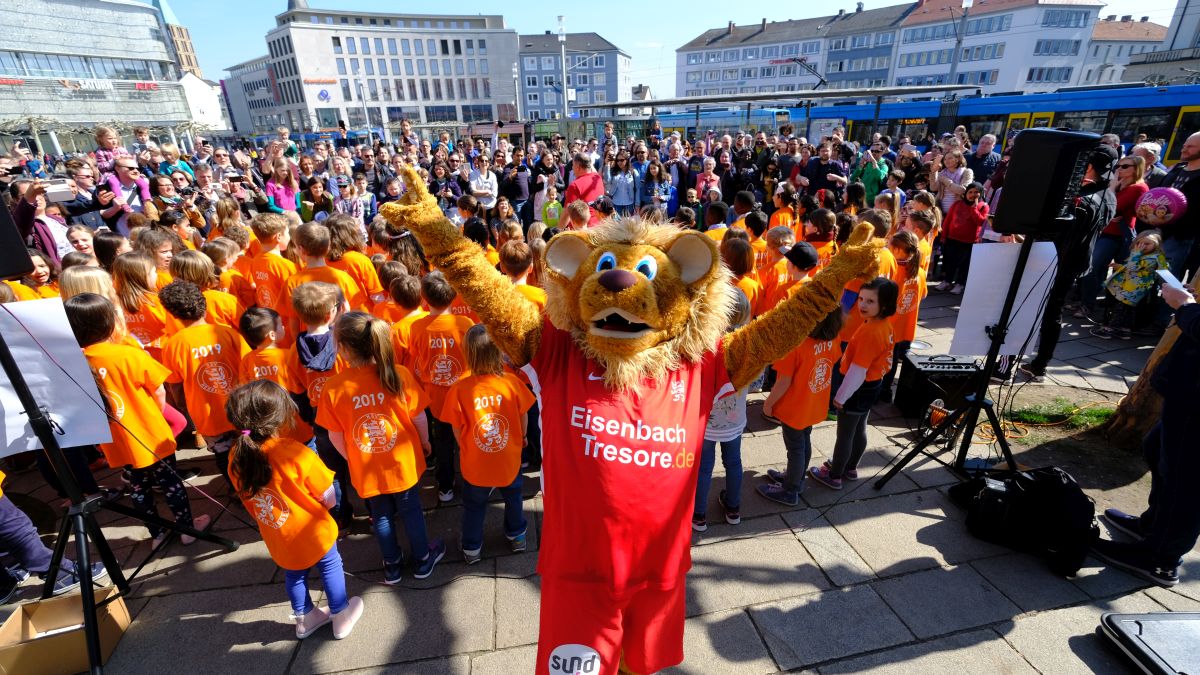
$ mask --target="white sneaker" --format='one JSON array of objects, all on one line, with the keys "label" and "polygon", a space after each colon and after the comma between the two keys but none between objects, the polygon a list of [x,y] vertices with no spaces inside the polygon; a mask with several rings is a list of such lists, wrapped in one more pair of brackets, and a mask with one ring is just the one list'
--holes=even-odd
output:
[{"label": "white sneaker", "polygon": [[314,606],[314,608],[304,615],[294,615],[296,627],[296,638],[301,639],[306,638],[323,625],[330,622],[331,616],[327,608]]},{"label": "white sneaker", "polygon": [[948,291],[953,285],[948,281],[943,281],[936,286],[935,290],[942,292]]},{"label": "white sneaker", "polygon": [[[208,515],[200,515],[194,517],[192,526],[194,530],[204,531],[209,525],[211,521],[211,517]],[[181,533],[180,540],[181,544],[185,545],[190,545],[196,541],[195,537]]]},{"label": "white sneaker", "polygon": [[354,596],[349,599],[347,607],[340,612],[332,615],[333,629],[334,638],[340,640],[349,636],[358,620],[360,619],[364,609],[364,603],[360,597]]},{"label": "white sneaker", "polygon": [[963,294],[964,290],[964,286],[960,284],[956,284],[951,288],[950,293],[954,295],[959,295]]}]

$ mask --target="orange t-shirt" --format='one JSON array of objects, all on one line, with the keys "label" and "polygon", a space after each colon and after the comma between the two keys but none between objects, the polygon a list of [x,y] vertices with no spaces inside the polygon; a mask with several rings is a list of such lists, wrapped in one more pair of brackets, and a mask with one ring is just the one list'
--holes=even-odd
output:
[{"label": "orange t-shirt", "polygon": [[367,298],[348,274],[328,266],[302,269],[287,279],[279,294],[278,300],[274,309],[280,314],[285,326],[299,322],[298,316],[292,304],[292,294],[297,287],[307,282],[323,282],[336,285],[341,291],[351,310],[362,311],[369,309]]},{"label": "orange t-shirt", "polygon": [[464,317],[470,320],[472,324],[479,323],[478,315],[466,304],[461,295],[456,295],[449,308],[449,313],[456,316]]},{"label": "orange t-shirt", "polygon": [[156,292],[175,280],[168,270],[157,270],[156,285]]},{"label": "orange t-shirt", "polygon": [[[242,496],[243,506],[255,519],[272,560],[283,569],[296,571],[311,568],[331,549],[337,538],[338,526],[324,504],[323,496],[332,484],[334,475],[311,449],[295,441],[283,438],[272,438],[263,443],[262,448],[272,469],[270,481],[253,497]],[[235,464],[231,462],[230,479],[236,489],[240,484]]]},{"label": "orange t-shirt", "polygon": [[756,271],[771,264],[767,252],[767,242],[765,238],[761,237],[751,242],[751,247],[754,253],[754,270]]},{"label": "orange t-shirt", "polygon": [[[848,343],[859,327],[866,322],[858,310],[857,297],[850,308],[848,314],[844,315],[844,322],[838,338],[841,343]],[[865,281],[856,278],[847,283],[844,287],[844,291],[847,291],[857,295]]]},{"label": "orange t-shirt", "polygon": [[786,259],[781,259],[775,263],[756,271],[755,276],[762,287],[762,300],[759,313],[765,313],[775,307],[783,298],[786,291],[793,283],[788,272]]},{"label": "orange t-shirt", "polygon": [[257,303],[256,290],[252,280],[236,267],[223,272],[220,276],[220,286],[222,290],[233,295],[243,307],[248,307]]},{"label": "orange t-shirt", "polygon": [[206,300],[206,321],[231,328],[237,331],[240,318],[245,309],[232,294],[215,289],[209,289],[202,292]]},{"label": "orange t-shirt", "polygon": [[287,351],[286,372],[286,382],[285,387],[293,394],[305,393],[309,400],[310,405],[315,409],[319,403],[325,386],[328,380],[348,367],[347,363],[340,356],[336,356],[333,368],[327,371],[320,371],[312,370],[302,365],[299,356],[298,346],[294,343]]},{"label": "orange t-shirt", "polygon": [[770,217],[768,229],[780,226],[792,228],[795,222],[795,217],[792,209],[786,207],[775,210]]},{"label": "orange t-shirt", "polygon": [[32,289],[39,299],[55,298],[60,297],[60,291],[57,282],[51,282]]},{"label": "orange t-shirt", "polygon": [[176,449],[174,436],[154,395],[170,375],[170,371],[139,348],[105,341],[89,345],[83,352],[109,400],[111,413],[115,420],[109,420],[112,442],[99,444],[109,464],[113,468],[129,465],[136,468],[144,468],[174,453]]},{"label": "orange t-shirt", "polygon": [[408,347],[409,358],[407,362],[421,382],[430,398],[430,408],[436,415],[442,408],[447,390],[460,379],[470,374],[463,349],[463,337],[473,324],[469,318],[448,314],[423,317],[412,324]]},{"label": "orange t-shirt", "polygon": [[932,244],[927,240],[923,238],[919,238],[918,247],[921,257],[920,265],[922,272],[927,274],[931,260],[932,254]]},{"label": "orange t-shirt", "polygon": [[32,288],[18,281],[5,281],[13,291],[17,301],[23,301],[40,299],[41,296]]},{"label": "orange t-shirt", "polygon": [[151,355],[157,358],[160,353],[164,338],[168,336],[173,318],[169,316],[161,304],[156,293],[146,295],[136,312],[126,312],[126,322],[129,333],[141,343]]},{"label": "orange t-shirt", "polygon": [[759,315],[763,301],[763,295],[762,286],[748,274],[736,280],[735,285],[744,292],[750,304],[752,318]]},{"label": "orange t-shirt", "polygon": [[162,362],[171,372],[168,382],[183,384],[187,409],[198,431],[205,436],[218,436],[233,429],[225,414],[225,403],[229,394],[237,385],[242,358],[250,351],[240,334],[228,327],[211,324],[201,324],[184,328],[166,341],[162,349]]},{"label": "orange t-shirt", "polygon": [[397,363],[404,365],[411,370],[415,370],[411,362],[411,355],[409,349],[413,324],[418,320],[429,315],[427,311],[419,308],[415,314],[402,317],[393,323],[392,330],[393,346]]},{"label": "orange t-shirt", "polygon": [[386,300],[375,304],[371,309],[371,314],[391,324],[403,318],[410,311],[396,304],[391,298]]},{"label": "orange t-shirt", "polygon": [[818,255],[818,263],[809,273],[810,277],[814,276],[827,266],[838,250],[838,246],[836,241],[830,241],[828,242],[817,242],[812,244],[816,250]]},{"label": "orange t-shirt", "polygon": [[360,497],[366,499],[382,494],[394,494],[408,489],[416,484],[426,467],[423,449],[412,418],[423,414],[428,401],[412,372],[402,366],[396,366],[403,388],[402,395],[389,393],[384,388],[373,365],[348,368],[328,381],[317,409],[317,423],[331,432],[344,434],[346,457],[352,482]]},{"label": "orange t-shirt", "polygon": [[718,225],[704,231],[704,233],[718,243],[722,242],[728,227],[722,225]]},{"label": "orange t-shirt", "polygon": [[[287,363],[288,350],[268,344],[252,351],[243,357],[239,372],[239,382],[243,384],[259,379],[267,379],[290,391]],[[292,428],[284,432],[284,436],[304,444],[313,437],[312,427],[297,417]]]},{"label": "orange t-shirt", "polygon": [[274,308],[279,311],[277,306],[285,284],[297,272],[295,264],[273,251],[264,253],[251,259],[248,265],[250,272],[249,276],[255,285],[256,291],[256,304],[263,307]]},{"label": "orange t-shirt", "polygon": [[823,341],[809,337],[782,359],[774,364],[778,377],[792,377],[791,384],[774,406],[775,416],[790,427],[800,429],[810,427],[826,419],[829,405],[832,376],[840,354],[840,345],[836,339]]},{"label": "orange t-shirt", "polygon": [[897,276],[898,265],[894,256],[887,247],[880,250],[878,258],[879,268],[877,275],[895,281]]},{"label": "orange t-shirt", "polygon": [[472,485],[482,487],[505,487],[511,484],[519,471],[524,440],[522,430],[526,414],[535,401],[533,394],[515,375],[506,372],[502,375],[474,375],[461,379],[447,391],[443,408],[437,418],[454,426],[460,440],[460,454],[461,468],[464,479]]},{"label": "orange t-shirt", "polygon": [[891,324],[887,319],[869,320],[858,328],[848,343],[841,364],[841,374],[847,374],[851,365],[861,366],[866,369],[866,382],[878,381],[890,370],[893,352],[893,334]]},{"label": "orange t-shirt", "polygon": [[921,302],[927,295],[927,288],[924,272],[919,270],[915,277],[909,279],[905,269],[901,267],[896,282],[899,288],[896,313],[887,319],[892,325],[895,342],[910,342],[914,339],[917,327],[919,306]]},{"label": "orange t-shirt", "polygon": [[367,298],[366,302],[368,306],[374,304],[377,298],[382,299],[387,297],[386,289],[383,289],[375,267],[368,256],[356,251],[347,251],[339,261],[327,261],[328,266],[344,272],[352,278],[363,294]]},{"label": "orange t-shirt", "polygon": [[515,287],[517,291],[526,298],[537,304],[539,310],[544,310],[547,298],[546,293],[542,288],[527,284],[516,284]]}]

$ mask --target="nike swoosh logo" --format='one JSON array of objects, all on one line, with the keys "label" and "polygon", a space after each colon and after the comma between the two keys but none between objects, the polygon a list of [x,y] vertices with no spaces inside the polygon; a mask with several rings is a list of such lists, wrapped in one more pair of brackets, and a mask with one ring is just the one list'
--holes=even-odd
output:
[{"label": "nike swoosh logo", "polygon": [[591,381],[598,381],[603,379],[603,377],[602,376],[598,376],[593,373],[589,372],[588,376],[588,380]]}]

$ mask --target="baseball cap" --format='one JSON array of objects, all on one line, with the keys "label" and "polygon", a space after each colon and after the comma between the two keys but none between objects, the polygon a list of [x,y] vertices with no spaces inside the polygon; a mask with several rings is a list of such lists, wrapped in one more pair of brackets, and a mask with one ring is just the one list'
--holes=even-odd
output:
[{"label": "baseball cap", "polygon": [[801,270],[808,270],[816,266],[819,261],[819,256],[815,248],[809,242],[801,241],[788,248],[783,254],[786,259]]},{"label": "baseball cap", "polygon": [[338,175],[335,180],[338,187],[345,187],[350,185],[350,181],[348,177],[344,175]]}]

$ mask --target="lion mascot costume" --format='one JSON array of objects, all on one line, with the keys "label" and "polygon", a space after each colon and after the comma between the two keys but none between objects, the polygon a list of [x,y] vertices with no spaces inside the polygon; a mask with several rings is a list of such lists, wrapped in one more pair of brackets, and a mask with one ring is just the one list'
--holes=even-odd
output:
[{"label": "lion mascot costume", "polygon": [[561,232],[549,242],[545,255],[545,315],[488,262],[483,251],[447,220],[415,171],[404,169],[405,195],[381,209],[393,232],[410,231],[486,328],[499,349],[527,374],[541,407],[544,513],[538,571],[542,578],[537,674],[651,672],[682,663],[686,575],[690,567],[690,519],[704,428],[714,401],[750,384],[765,367],[797,346],[826,314],[838,308],[844,285],[856,277],[873,277],[880,243],[869,243],[871,225],[861,224],[834,260],[794,295],[743,328],[725,334],[735,291],[713,240],[705,234],[635,218],[609,219],[588,230]]}]

